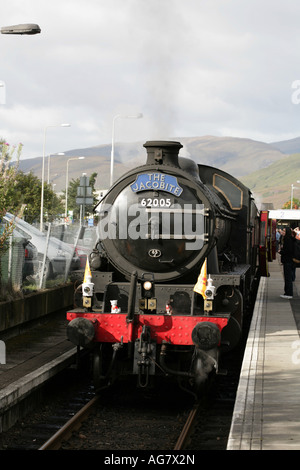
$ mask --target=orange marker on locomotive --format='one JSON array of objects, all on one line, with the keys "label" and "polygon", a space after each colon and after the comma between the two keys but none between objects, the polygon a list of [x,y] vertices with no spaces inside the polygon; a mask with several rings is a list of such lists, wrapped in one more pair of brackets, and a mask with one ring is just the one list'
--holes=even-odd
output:
[{"label": "orange marker on locomotive", "polygon": [[197,165],[194,161],[179,156],[180,142],[151,141],[143,145],[147,150],[147,160],[145,164],[123,175],[110,189],[95,210],[99,217],[97,243],[89,257],[83,283],[77,292],[75,302],[78,307],[66,314],[69,321],[67,332],[69,338],[75,345],[93,350],[93,375],[96,388],[106,387],[123,376],[136,376],[138,385],[144,387],[151,385],[157,375],[177,380],[186,391],[198,392],[211,374],[219,372],[221,354],[233,349],[240,342],[244,314],[254,281],[258,277],[259,241],[259,215],[249,189],[235,178],[222,170],[204,165]]}]

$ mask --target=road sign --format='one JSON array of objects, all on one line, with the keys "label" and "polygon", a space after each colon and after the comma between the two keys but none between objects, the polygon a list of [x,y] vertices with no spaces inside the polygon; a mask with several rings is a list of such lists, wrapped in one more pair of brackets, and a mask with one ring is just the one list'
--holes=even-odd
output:
[{"label": "road sign", "polygon": [[80,177],[80,186],[78,186],[77,191],[76,204],[81,205],[93,205],[94,202],[92,192],[92,187],[89,186],[89,179],[87,176],[84,176]]}]

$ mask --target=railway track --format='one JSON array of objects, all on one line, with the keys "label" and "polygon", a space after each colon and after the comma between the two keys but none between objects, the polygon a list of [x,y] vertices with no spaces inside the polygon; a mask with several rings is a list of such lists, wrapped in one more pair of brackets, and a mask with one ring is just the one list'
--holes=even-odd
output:
[{"label": "railway track", "polygon": [[[65,403],[61,406],[61,397],[66,393],[65,388],[69,378],[70,370],[63,373],[63,377],[58,386],[49,393],[50,398],[46,407],[30,414],[29,419],[23,419],[10,431],[0,434],[0,450],[29,449],[37,450],[60,446],[65,449],[139,450],[157,449],[190,450],[226,449],[227,439],[229,432],[244,345],[241,345],[241,352],[234,351],[227,358],[227,368],[232,372],[226,377],[221,377],[217,387],[214,391],[215,396],[210,398],[206,406],[194,406],[190,403],[188,407],[186,394],[175,392],[175,387],[163,388],[157,387],[158,395],[151,392],[137,393],[135,384],[127,390],[119,385],[108,401],[100,402],[98,397],[90,405],[85,405],[94,394],[89,375],[84,379],[85,389],[80,399],[82,371],[72,379],[75,386],[69,391]],[[77,417],[73,419],[73,430],[69,432],[66,421],[82,407],[85,409],[80,412],[82,424],[78,424]],[[85,425],[84,420],[89,407],[93,412]],[[61,428],[56,444],[51,436]],[[60,407],[65,408],[61,413],[56,412]],[[68,432],[72,440],[66,441]],[[150,432],[152,427],[154,431],[152,436]],[[62,443],[58,444],[59,438]]]},{"label": "railway track", "polygon": [[[228,407],[218,401],[213,406],[209,401],[206,405],[202,403],[184,402],[185,395],[180,394],[161,389],[158,394],[140,394],[130,389],[119,391],[109,397],[95,396],[92,390],[78,391],[57,406],[51,404],[49,411],[47,405],[30,417],[29,422],[25,420],[14,427],[10,438],[2,449],[13,450],[55,450],[59,449],[70,450],[114,450],[118,451],[155,450],[167,449],[176,451],[206,449],[225,449],[230,425],[234,400],[229,400],[233,404]],[[60,392],[64,393],[61,386]],[[55,394],[60,393],[56,389]]]},{"label": "railway track", "polygon": [[[217,398],[213,406],[210,400],[206,405],[201,402],[193,404],[188,407],[164,406],[170,410],[162,412],[161,407],[153,407],[149,402],[146,410],[134,399],[136,405],[133,410],[128,402],[121,406],[113,400],[110,404],[104,401],[97,395],[91,400],[59,430],[38,449],[41,450],[55,450],[60,449],[71,450],[75,449],[128,450],[171,449],[175,451],[205,449],[205,448],[222,450],[226,448],[227,438],[229,432],[232,412],[234,404],[234,398],[229,399],[228,395],[224,398]],[[109,430],[109,437],[107,433],[107,426]]]},{"label": "railway track", "polygon": [[[78,431],[82,425],[83,421],[87,420],[92,411],[95,409],[96,405],[100,403],[100,396],[96,396],[91,400],[80,410],[60,429],[38,449],[41,450],[57,450],[61,448],[64,442],[68,441],[71,437],[74,431]],[[195,423],[196,418],[199,411],[199,404],[193,406],[183,427],[178,438],[175,446],[173,450],[181,450],[185,449],[185,446],[188,441],[189,437]]]},{"label": "railway track", "polygon": [[[188,413],[186,405],[182,406],[173,401],[173,405],[164,407],[155,392],[156,398],[152,402],[153,396],[145,396],[125,386],[125,393],[121,397],[119,391],[112,397],[95,396],[73,416],[43,444],[37,450],[53,450],[62,449],[66,450],[81,449],[98,449],[103,450],[114,449],[123,450],[127,449],[138,450],[147,450],[152,448],[159,449],[165,448],[172,449],[182,428],[186,431],[184,420]],[[184,443],[184,438],[180,438],[180,442]]]},{"label": "railway track", "polygon": [[81,409],[61,428],[37,450],[56,450],[60,449],[63,442],[67,440],[71,437],[73,432],[79,429],[83,421],[86,420],[93,409],[99,401],[100,397],[99,396],[95,396]]},{"label": "railway track", "polygon": [[[28,423],[26,420],[13,428],[14,439],[3,446],[9,450],[18,449],[51,450],[59,449],[72,450],[78,449],[87,450],[153,450],[170,449],[174,451],[208,449],[226,449],[239,373],[238,368],[232,375],[218,376],[212,387],[212,392],[207,400],[197,404],[185,393],[167,384],[160,384],[151,391],[137,391],[134,380],[117,386],[106,395],[95,396],[88,377],[83,385],[72,387],[67,394],[64,390],[67,375],[63,375],[56,387],[49,392],[50,404],[36,413],[37,417],[31,416]],[[77,385],[79,375],[70,371],[73,383]],[[65,394],[65,400],[60,399]],[[54,400],[58,400],[57,406]]]},{"label": "railway track", "polygon": [[[79,449],[86,450],[153,450],[171,449],[175,451],[186,450],[225,450],[231,422],[236,390],[238,383],[241,358],[237,359],[236,352],[228,357],[229,371],[228,376],[217,376],[206,402],[195,405],[192,399],[185,393],[172,387],[168,382],[166,386],[157,385],[153,391],[137,391],[135,381],[119,384],[105,396],[96,397],[88,376],[84,382],[84,391],[80,390],[81,386],[77,387],[81,373],[72,379],[76,387],[72,387],[66,398],[62,400],[66,383],[70,382],[65,372],[55,389],[50,390],[48,407],[50,411],[41,409],[31,416],[28,423],[26,419],[14,427],[11,434],[13,437],[11,441],[4,439],[4,446],[0,446],[1,450],[25,449],[44,450],[61,448],[67,450]],[[233,368],[234,360],[237,364]],[[57,399],[58,405],[54,404]]]},{"label": "railway track", "polygon": [[175,446],[173,450],[180,450],[185,449],[187,443],[191,433],[194,425],[196,421],[197,416],[199,412],[199,404],[195,404],[189,414],[187,419],[179,436]]},{"label": "railway track", "polygon": [[[60,429],[37,450],[57,450],[61,448],[63,444],[70,439],[74,431],[78,431],[83,423],[88,417],[95,407],[98,402],[99,404],[99,398],[100,397],[96,396],[86,405]],[[195,417],[197,416],[198,408],[196,404],[189,414],[186,422],[185,423],[176,443],[174,450],[180,450],[184,449],[195,421]]]}]

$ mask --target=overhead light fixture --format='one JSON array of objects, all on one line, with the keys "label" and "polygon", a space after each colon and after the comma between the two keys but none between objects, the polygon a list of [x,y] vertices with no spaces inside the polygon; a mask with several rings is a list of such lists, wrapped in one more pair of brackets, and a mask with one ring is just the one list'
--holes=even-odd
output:
[{"label": "overhead light fixture", "polygon": [[39,25],[35,24],[20,24],[18,25],[9,26],[3,27],[1,29],[1,34],[25,34],[30,35],[37,34],[41,32]]}]

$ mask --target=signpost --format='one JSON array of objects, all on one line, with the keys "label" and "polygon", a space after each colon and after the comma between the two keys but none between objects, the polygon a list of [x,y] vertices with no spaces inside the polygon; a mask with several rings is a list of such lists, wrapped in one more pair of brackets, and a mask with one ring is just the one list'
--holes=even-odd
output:
[{"label": "signpost", "polygon": [[83,177],[80,177],[80,184],[77,189],[76,205],[77,204],[81,206],[82,215],[82,219],[84,220],[85,214],[85,206],[88,205],[93,205],[94,199],[93,201],[92,187],[89,186],[89,177],[85,176],[81,176]]}]

